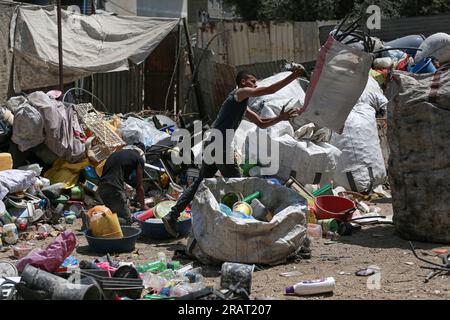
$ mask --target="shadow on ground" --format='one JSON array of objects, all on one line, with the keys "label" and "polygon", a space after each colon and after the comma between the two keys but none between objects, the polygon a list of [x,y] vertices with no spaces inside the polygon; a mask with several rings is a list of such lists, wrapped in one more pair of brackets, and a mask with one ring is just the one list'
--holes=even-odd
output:
[{"label": "shadow on ground", "polygon": [[[396,248],[406,250],[410,250],[410,246],[409,244],[410,240],[402,238],[398,235],[393,225],[378,225],[380,226],[365,227],[361,230],[356,232],[349,236],[342,236],[339,240],[339,242],[346,244],[370,248],[378,248],[385,249]],[[447,246],[449,244],[429,243],[421,242],[412,240],[415,249],[430,250]]]}]

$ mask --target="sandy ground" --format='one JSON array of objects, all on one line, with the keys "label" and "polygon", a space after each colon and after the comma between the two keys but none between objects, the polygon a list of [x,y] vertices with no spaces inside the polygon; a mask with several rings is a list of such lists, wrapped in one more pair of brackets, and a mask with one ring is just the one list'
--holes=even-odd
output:
[{"label": "sandy ground", "polygon": [[[409,248],[409,242],[397,236],[392,225],[367,226],[350,236],[341,237],[337,242],[330,244],[327,238],[312,242],[312,258],[308,260],[301,260],[274,267],[261,268],[254,273],[251,299],[310,299],[317,300],[324,299],[387,300],[410,299],[450,299],[450,283],[445,275],[433,279],[428,283],[423,283],[430,270],[420,269],[424,264],[416,259]],[[173,257],[175,250],[184,248],[187,239],[180,239],[172,241],[156,241],[149,239],[142,238],[137,241],[135,252],[113,256],[118,260],[139,263],[155,259],[158,252],[165,252],[168,257]],[[335,293],[309,297],[284,296],[285,287],[300,281],[310,279],[317,279],[323,277],[334,277],[336,281]],[[65,225],[77,234],[78,243],[73,255],[80,260],[92,260],[100,255],[91,251],[81,231],[81,219],[74,225]],[[435,244],[414,242],[420,257],[439,263],[443,260],[432,250],[439,249],[450,249],[450,246]],[[194,261],[194,266],[202,266],[206,284],[220,288],[220,267],[203,266]],[[370,266],[377,266],[380,270],[380,274],[370,277],[357,277],[354,272]],[[14,261],[11,250],[0,253],[0,260]],[[41,241],[32,240],[36,247],[44,247],[55,238],[49,238]],[[384,215],[393,214],[391,205],[377,205],[382,208]],[[294,276],[286,277],[279,274],[296,271]],[[178,259],[184,264],[192,261],[185,259]]]}]

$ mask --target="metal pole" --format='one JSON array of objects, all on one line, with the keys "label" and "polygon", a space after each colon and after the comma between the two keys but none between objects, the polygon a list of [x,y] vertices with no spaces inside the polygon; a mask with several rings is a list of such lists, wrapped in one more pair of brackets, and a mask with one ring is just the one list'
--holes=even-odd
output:
[{"label": "metal pole", "polygon": [[196,79],[195,69],[195,65],[194,56],[191,43],[188,29],[187,24],[185,16],[183,19],[183,23],[188,50],[188,56],[191,72],[193,78],[193,82],[194,90],[198,106],[199,115],[201,120],[203,120],[206,116],[205,112],[204,103],[200,88],[200,83],[199,85],[198,79]]},{"label": "metal pole", "polygon": [[95,1],[97,0],[91,0],[91,14],[96,14],[96,8]]},{"label": "metal pole", "polygon": [[62,40],[62,31],[61,10],[61,0],[57,0],[57,16],[58,36],[58,47],[59,67],[59,87],[61,92],[64,92],[63,68],[63,61]]}]

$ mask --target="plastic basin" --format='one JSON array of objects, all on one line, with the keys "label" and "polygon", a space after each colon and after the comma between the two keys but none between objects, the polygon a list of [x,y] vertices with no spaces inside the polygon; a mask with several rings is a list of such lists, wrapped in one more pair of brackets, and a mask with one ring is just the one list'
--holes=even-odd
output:
[{"label": "plastic basin", "polygon": [[334,196],[320,196],[315,198],[315,212],[317,220],[330,219],[335,219],[341,221],[347,221],[351,219],[353,213],[356,208],[354,202],[348,199],[342,197]]},{"label": "plastic basin", "polygon": [[139,236],[142,232],[142,230],[138,228],[127,226],[123,226],[121,227],[124,237],[120,239],[101,238],[92,236],[91,230],[86,230],[84,233],[90,248],[94,251],[100,253],[115,253],[130,252],[134,250],[136,242]]},{"label": "plastic basin", "polygon": [[435,73],[437,70],[433,64],[431,59],[429,58],[425,58],[427,59],[423,59],[418,63],[411,68],[410,69],[409,71],[413,73],[419,74],[430,73]]},{"label": "plastic basin", "polygon": [[[149,238],[162,240],[165,239],[169,239],[174,238],[169,234],[168,234],[161,219],[149,219],[145,221],[141,221],[136,218],[138,214],[134,214],[134,218],[139,223],[142,230],[143,235]],[[177,230],[181,238],[182,237],[187,236],[191,229],[191,224],[192,218],[177,221]]]}]

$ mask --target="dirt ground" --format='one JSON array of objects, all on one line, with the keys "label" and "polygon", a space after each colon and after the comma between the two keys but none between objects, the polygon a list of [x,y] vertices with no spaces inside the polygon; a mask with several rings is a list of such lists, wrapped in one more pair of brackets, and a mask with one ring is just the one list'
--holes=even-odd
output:
[{"label": "dirt ground", "polygon": [[[427,299],[450,299],[450,283],[445,275],[433,279],[428,283],[423,283],[430,270],[421,269],[425,264],[416,259],[409,248],[409,242],[397,236],[393,225],[366,226],[350,236],[341,237],[336,243],[331,243],[325,238],[312,243],[312,258],[308,260],[302,260],[278,266],[259,269],[254,272],[251,299],[272,299],[283,300],[290,299],[337,300],[341,299],[370,300]],[[173,257],[175,250],[184,248],[187,239],[180,239],[172,241],[155,241],[150,239],[142,238],[137,241],[135,252],[113,256],[118,260],[139,263],[155,259],[158,252],[165,252],[168,257]],[[323,278],[321,277],[334,277],[336,281],[335,292],[331,294],[308,297],[284,296],[284,288],[302,280]],[[85,238],[81,230],[81,219],[74,225],[65,225],[76,233],[78,241],[77,248],[72,254],[80,260],[92,260],[100,255],[90,251]],[[442,260],[433,250],[438,249],[450,249],[448,245],[413,242],[420,257],[436,262],[441,264]],[[202,266],[206,284],[220,288],[220,267],[203,266],[194,261],[194,266]],[[371,266],[378,266],[381,272],[377,275],[372,277],[357,277],[354,272]],[[12,250],[0,252],[0,260],[6,260],[13,261]],[[392,214],[392,208],[390,204],[379,204],[383,214],[388,215]],[[44,247],[55,238],[49,238],[41,241],[32,240],[36,247]],[[286,277],[279,274],[296,271],[294,276]],[[191,262],[191,260],[176,258],[184,264]]]}]

